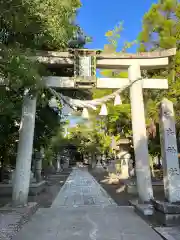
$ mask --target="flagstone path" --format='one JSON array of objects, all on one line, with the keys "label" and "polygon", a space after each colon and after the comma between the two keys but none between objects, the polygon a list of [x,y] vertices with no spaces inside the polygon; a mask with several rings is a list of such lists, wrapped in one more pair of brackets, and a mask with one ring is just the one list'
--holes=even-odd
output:
[{"label": "flagstone path", "polygon": [[28,224],[26,224],[23,228],[12,240],[153,240],[161,240],[162,238],[145,222],[135,213],[132,207],[119,207],[108,195],[96,181],[88,172],[88,171],[75,168],[72,172],[50,208],[46,209],[39,209]]}]

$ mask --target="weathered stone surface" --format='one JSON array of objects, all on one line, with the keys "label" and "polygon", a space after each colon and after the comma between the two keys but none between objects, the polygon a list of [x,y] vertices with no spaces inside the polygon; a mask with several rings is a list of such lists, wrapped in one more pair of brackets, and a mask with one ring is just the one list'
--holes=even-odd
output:
[{"label": "weathered stone surface", "polygon": [[17,234],[17,232],[21,229],[22,225],[26,223],[31,216],[35,213],[38,207],[38,204],[36,203],[29,203],[26,207],[13,208],[9,205],[7,205],[0,209],[0,239],[3,240],[8,240],[12,239],[13,236]]},{"label": "weathered stone surface", "polygon": [[156,217],[157,221],[165,226],[179,226],[180,224],[180,214],[166,214],[162,212],[155,210],[154,213]]},{"label": "weathered stone surface", "polygon": [[163,167],[163,175],[164,183],[165,197],[168,201],[169,202],[180,202],[180,173],[178,155],[177,144],[176,133],[175,122],[175,118],[173,106],[173,103],[167,99],[163,99],[161,103],[160,114],[160,130],[161,150],[161,154],[163,159],[162,163]]},{"label": "weathered stone surface", "polygon": [[[85,170],[74,170],[70,175],[65,184],[62,188],[60,192],[52,205],[52,207],[66,206],[71,206],[76,205],[74,206],[85,205],[111,205],[113,200],[110,198],[104,190],[89,173]],[[114,201],[113,203],[115,205],[116,205]],[[78,195],[78,199],[77,201],[77,197]]]},{"label": "weathered stone surface", "polygon": [[34,128],[35,124],[36,106],[36,96],[33,97],[29,95],[27,91],[26,92],[23,102],[20,133],[19,137],[18,146],[15,175],[14,177],[13,186],[12,197],[13,203],[17,205],[22,204],[26,204],[28,200],[29,187],[30,183],[31,165],[32,154],[33,146]]},{"label": "weathered stone surface", "polygon": [[140,201],[136,200],[133,200],[128,202],[133,206],[134,206],[135,210],[136,211],[141,214],[145,216],[149,216],[153,215],[154,211],[154,209],[152,205],[150,204],[142,204],[138,202]]},{"label": "weathered stone surface", "polygon": [[180,205],[171,204],[167,202],[164,202],[153,200],[152,201],[155,211],[154,213],[158,221],[162,224],[166,226],[176,226],[180,224]]},{"label": "weathered stone surface", "polygon": [[173,204],[166,202],[164,202],[156,200],[152,200],[152,202],[154,206],[154,208],[161,212],[168,214],[180,214],[180,203],[179,205],[177,204]]},{"label": "weathered stone surface", "polygon": [[133,144],[135,152],[136,170],[136,174],[138,193],[139,197],[143,202],[147,202],[151,199],[153,198],[153,192],[152,188],[150,168],[149,163],[148,144],[147,139],[146,128],[144,108],[142,85],[141,81],[136,80],[141,78],[141,74],[139,62],[137,61],[128,68],[128,76],[131,83],[133,83],[130,88],[131,113],[132,120],[133,140]]}]

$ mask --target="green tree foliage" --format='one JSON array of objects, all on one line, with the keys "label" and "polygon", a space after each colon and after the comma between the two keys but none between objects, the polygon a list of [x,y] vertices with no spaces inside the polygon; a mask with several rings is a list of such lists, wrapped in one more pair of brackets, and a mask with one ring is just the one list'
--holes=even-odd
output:
[{"label": "green tree foliage", "polygon": [[88,124],[84,123],[85,124],[79,124],[78,126],[69,129],[70,133],[69,138],[70,142],[74,144],[80,152],[84,154],[85,153],[98,154],[109,153],[112,151],[111,146],[111,137],[104,132],[106,131],[102,131],[101,127],[96,124],[95,126],[93,121]]},{"label": "green tree foliage", "polygon": [[9,0],[5,1],[0,1],[0,6],[1,10],[0,17],[0,75],[1,79],[0,92],[0,159],[6,162],[15,160],[17,147],[22,105],[24,90],[29,88],[32,94],[38,94],[34,148],[40,149],[40,145],[48,145],[48,142],[55,133],[60,124],[60,116],[48,107],[48,102],[51,96],[44,87],[41,78],[42,75],[47,75],[45,68],[36,62],[29,59],[36,50],[59,50],[68,47],[68,42],[75,36],[82,33],[80,27],[75,23],[76,13],[81,5],[80,0],[43,0],[45,1],[37,0]]},{"label": "green tree foliage", "polygon": [[1,39],[7,44],[13,45],[17,43],[24,47],[24,46],[37,49],[51,49],[53,50],[62,48],[67,46],[67,42],[71,39],[73,34],[77,27],[74,23],[77,9],[81,6],[80,0],[65,0],[61,1],[55,0],[24,0],[26,1],[18,0],[13,1],[9,0],[7,1],[1,1],[0,4],[1,11],[0,15],[1,29]]},{"label": "green tree foliage", "polygon": [[[148,71],[144,73],[147,77],[155,78],[162,77],[168,78],[169,86],[169,91],[161,91],[157,90],[149,91],[144,91],[145,106],[147,117],[147,122],[149,126],[148,130],[152,144],[150,141],[150,146],[157,145],[157,143],[159,147],[159,138],[158,134],[153,135],[156,131],[156,127],[154,127],[158,121],[159,103],[163,97],[166,97],[174,103],[175,111],[176,112],[177,130],[178,134],[180,130],[180,120],[179,115],[180,107],[179,103],[180,97],[180,91],[179,93],[180,85],[179,77],[180,65],[180,51],[179,47],[180,35],[180,5],[179,1],[173,0],[164,0],[152,5],[148,12],[144,15],[143,22],[142,30],[139,35],[139,39],[140,43],[139,51],[152,51],[156,50],[167,49],[175,47],[177,48],[177,52],[176,56],[170,59],[170,64],[169,69]],[[156,147],[156,153],[158,148],[160,154],[160,148]]]},{"label": "green tree foliage", "polygon": [[[126,103],[119,106],[114,106],[114,105],[113,101],[107,103],[108,111],[108,118],[106,118],[105,122],[106,128],[110,134],[115,135],[119,135],[119,134],[124,137],[127,136],[131,135],[131,125],[129,97],[129,89],[127,89],[121,94],[120,95],[123,103]],[[123,48],[119,51],[118,48],[118,43],[121,36],[121,34],[123,30],[123,24],[121,21],[113,30],[109,30],[105,35],[107,39],[108,45],[107,43],[104,47],[104,52],[114,53],[119,52],[126,52],[132,45],[136,43],[136,41],[130,42],[125,42]],[[106,70],[102,70],[100,74],[104,77],[115,78],[127,78],[129,73],[121,71]],[[112,93],[114,90],[109,89],[103,90],[99,90],[97,89],[93,91],[93,98],[99,98]],[[98,116],[98,111],[97,114]]]}]

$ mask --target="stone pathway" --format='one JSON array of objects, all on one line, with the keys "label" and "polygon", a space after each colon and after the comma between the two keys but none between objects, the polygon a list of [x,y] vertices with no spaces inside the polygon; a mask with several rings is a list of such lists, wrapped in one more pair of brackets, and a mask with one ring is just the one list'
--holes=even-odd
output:
[{"label": "stone pathway", "polygon": [[73,207],[91,205],[102,206],[115,205],[116,207],[116,204],[107,194],[104,190],[88,172],[89,171],[76,169],[71,174],[62,188],[57,197],[52,205],[52,208],[55,208],[63,206],[70,207],[75,206]]},{"label": "stone pathway", "polygon": [[172,240],[179,240],[180,238],[180,227],[156,227],[155,230],[163,237],[165,238],[163,239]]},{"label": "stone pathway", "polygon": [[150,226],[146,223],[138,216],[134,212],[133,207],[118,207],[112,199],[107,194],[95,180],[86,170],[74,169],[52,205],[50,209],[39,209],[28,224],[12,239],[15,240],[60,240],[153,240],[158,240],[162,239],[156,232],[152,230]]}]

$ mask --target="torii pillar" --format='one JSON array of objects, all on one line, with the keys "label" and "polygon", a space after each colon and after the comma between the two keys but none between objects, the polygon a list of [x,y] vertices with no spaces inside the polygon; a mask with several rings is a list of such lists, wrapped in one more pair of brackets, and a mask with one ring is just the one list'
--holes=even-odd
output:
[{"label": "torii pillar", "polygon": [[149,164],[148,142],[146,132],[146,125],[145,118],[144,105],[142,87],[142,81],[140,80],[136,80],[141,78],[140,66],[138,62],[128,67],[128,76],[131,83],[132,81],[132,85],[130,88],[131,113],[132,120],[133,140],[134,149],[135,153],[135,157],[136,165],[135,165],[137,181],[137,187],[140,200],[144,202],[149,202],[150,199],[153,199],[153,192],[151,178],[151,174]]},{"label": "torii pillar", "polygon": [[29,190],[30,180],[31,167],[32,155],[33,146],[34,132],[35,123],[36,105],[36,96],[30,96],[27,92],[24,97],[23,105],[22,109],[22,113],[20,129],[18,148],[17,155],[16,163],[15,176],[14,180],[13,185],[12,199],[13,205],[23,205],[27,204]]}]

